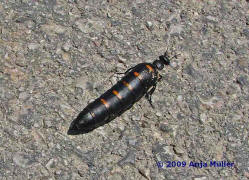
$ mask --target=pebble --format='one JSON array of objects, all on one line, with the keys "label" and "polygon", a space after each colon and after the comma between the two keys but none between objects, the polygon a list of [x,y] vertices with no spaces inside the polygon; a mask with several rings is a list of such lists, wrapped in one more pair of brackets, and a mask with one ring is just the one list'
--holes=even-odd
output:
[{"label": "pebble", "polygon": [[60,170],[56,170],[55,173],[57,175],[59,175],[63,172]]},{"label": "pebble", "polygon": [[72,46],[70,42],[71,41],[67,41],[62,47],[62,50],[66,52],[68,52]]},{"label": "pebble", "polygon": [[172,26],[171,25],[169,34],[179,34],[184,30],[184,26],[182,25],[174,25],[176,26]]},{"label": "pebble", "polygon": [[209,21],[214,22],[218,22],[218,18],[213,16],[208,16],[206,17]]},{"label": "pebble", "polygon": [[177,67],[177,63],[175,62],[171,62],[170,65],[171,67],[176,68]]},{"label": "pebble", "polygon": [[160,112],[156,112],[156,116],[161,117],[162,115],[162,113]]},{"label": "pebble", "polygon": [[198,177],[192,178],[195,180],[207,180],[207,177],[203,176],[202,177]]},{"label": "pebble", "polygon": [[131,139],[129,139],[128,142],[129,145],[135,146],[137,142],[137,139],[133,138]]},{"label": "pebble", "polygon": [[45,126],[49,128],[52,127],[52,122],[48,120],[43,121],[45,122]]},{"label": "pebble", "polygon": [[40,45],[36,43],[32,43],[28,44],[28,49],[30,50],[34,50],[38,49]]},{"label": "pebble", "polygon": [[113,173],[107,178],[110,180],[123,180],[123,177],[118,173],[114,173],[113,175]]},{"label": "pebble", "polygon": [[150,30],[153,30],[153,23],[151,21],[147,21],[146,23],[146,27]]},{"label": "pebble", "polygon": [[28,96],[28,93],[26,92],[21,92],[19,95],[19,99],[21,100],[25,100]]},{"label": "pebble", "polygon": [[86,90],[88,79],[86,77],[82,76],[83,77],[79,77],[76,81],[76,87],[78,87],[84,90]]},{"label": "pebble", "polygon": [[174,153],[173,154],[173,150],[172,146],[164,146],[163,149],[165,154],[173,155]]},{"label": "pebble", "polygon": [[201,113],[200,116],[200,120],[203,124],[204,123],[207,121],[207,115],[205,113]]},{"label": "pebble", "polygon": [[126,164],[130,164],[128,163],[135,164],[135,151],[131,150],[132,151],[129,151],[125,157],[118,162],[118,163],[120,166],[124,166]]},{"label": "pebble", "polygon": [[182,94],[181,96],[180,94],[177,98],[177,102],[180,102],[178,103],[182,102],[183,98]]},{"label": "pebble", "polygon": [[182,156],[184,154],[184,150],[178,146],[175,146],[174,148],[175,154]]},{"label": "pebble", "polygon": [[42,30],[48,33],[48,34],[52,34],[50,33],[53,32],[59,34],[63,34],[67,29],[63,26],[55,24],[54,24],[50,23],[52,24],[45,24],[41,26],[41,30]]},{"label": "pebble", "polygon": [[40,126],[40,124],[38,123],[34,123],[34,127],[37,128],[41,127]]},{"label": "pebble", "polygon": [[54,160],[55,159],[51,159],[47,162],[46,167],[48,169],[54,168],[55,163]]},{"label": "pebble", "polygon": [[168,124],[163,123],[161,124],[160,125],[160,130],[164,132],[168,133],[173,131],[172,128],[170,128]]},{"label": "pebble", "polygon": [[141,118],[140,117],[135,115],[136,116],[132,116],[132,120],[137,121],[139,121]]},{"label": "pebble", "polygon": [[25,154],[21,153],[18,153],[14,154],[13,158],[13,162],[17,165],[23,168],[27,168],[28,166],[32,164],[33,163],[29,160],[29,156]]},{"label": "pebble", "polygon": [[94,20],[90,19],[92,20],[89,19],[87,22],[84,20],[80,19],[74,23],[76,24],[75,25],[79,28],[81,32],[85,33],[96,32],[94,33],[101,32],[104,30],[104,26],[103,21],[98,20]]},{"label": "pebble", "polygon": [[237,78],[236,81],[237,83],[243,87],[244,86],[245,86],[249,85],[249,84],[248,80],[246,76],[241,76]]}]

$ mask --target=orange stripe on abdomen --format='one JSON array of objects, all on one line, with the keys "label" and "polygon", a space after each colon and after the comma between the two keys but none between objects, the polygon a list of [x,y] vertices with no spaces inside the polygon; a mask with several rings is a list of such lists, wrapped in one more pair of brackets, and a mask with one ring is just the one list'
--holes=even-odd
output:
[{"label": "orange stripe on abdomen", "polygon": [[132,91],[132,87],[128,82],[124,81],[122,81],[123,84],[131,91]]},{"label": "orange stripe on abdomen", "polygon": [[146,65],[146,68],[149,69],[149,72],[154,72],[154,70],[150,65]]},{"label": "orange stripe on abdomen", "polygon": [[104,99],[100,99],[101,103],[105,105],[106,108],[109,108],[110,106],[106,100]]},{"label": "orange stripe on abdomen", "polygon": [[113,90],[112,93],[118,97],[120,99],[122,99],[122,96],[117,92],[119,91]]},{"label": "orange stripe on abdomen", "polygon": [[142,79],[139,73],[138,72],[134,72],[134,74],[140,81]]}]

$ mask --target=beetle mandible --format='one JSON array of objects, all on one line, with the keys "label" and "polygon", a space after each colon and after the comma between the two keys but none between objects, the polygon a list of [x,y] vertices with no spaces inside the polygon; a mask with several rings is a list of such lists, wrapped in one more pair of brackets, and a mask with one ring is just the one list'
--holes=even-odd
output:
[{"label": "beetle mandible", "polygon": [[132,107],[133,104],[141,99],[145,95],[152,106],[151,97],[156,88],[157,82],[159,81],[160,77],[158,70],[162,70],[164,67],[164,65],[170,65],[170,59],[167,53],[158,57],[160,58],[152,63],[141,63],[129,69],[124,73],[125,75],[122,79],[115,84],[112,88],[108,90],[98,98],[94,101],[87,105],[79,115],[72,122],[70,126],[68,131],[68,135],[75,135],[87,133],[109,122],[119,116],[127,110]]}]

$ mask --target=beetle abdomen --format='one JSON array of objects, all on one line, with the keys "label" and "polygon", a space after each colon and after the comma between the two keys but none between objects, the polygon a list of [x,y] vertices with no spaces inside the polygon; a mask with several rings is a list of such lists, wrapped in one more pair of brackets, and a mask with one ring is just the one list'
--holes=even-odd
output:
[{"label": "beetle abdomen", "polygon": [[97,99],[86,107],[71,124],[69,129],[68,134],[74,135],[77,134],[86,133],[102,125],[107,123],[115,118],[121,114],[128,109],[145,94],[152,85],[156,73],[156,69],[154,69],[153,65],[148,63],[143,63],[136,66],[129,72],[116,84]]}]

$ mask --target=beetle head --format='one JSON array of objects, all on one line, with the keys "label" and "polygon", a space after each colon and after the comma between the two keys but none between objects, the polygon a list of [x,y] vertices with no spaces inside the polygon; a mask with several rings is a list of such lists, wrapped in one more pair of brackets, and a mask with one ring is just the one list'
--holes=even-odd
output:
[{"label": "beetle head", "polygon": [[170,58],[167,52],[164,53],[166,54],[159,56],[159,60],[155,60],[153,63],[153,64],[158,70],[162,70],[164,67],[164,65],[169,65],[170,63]]}]

